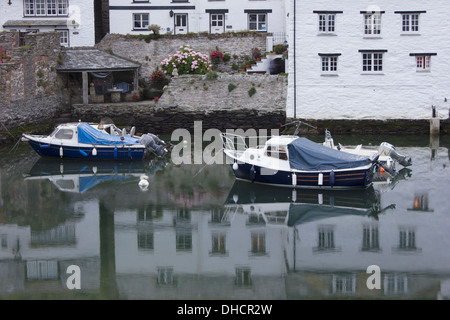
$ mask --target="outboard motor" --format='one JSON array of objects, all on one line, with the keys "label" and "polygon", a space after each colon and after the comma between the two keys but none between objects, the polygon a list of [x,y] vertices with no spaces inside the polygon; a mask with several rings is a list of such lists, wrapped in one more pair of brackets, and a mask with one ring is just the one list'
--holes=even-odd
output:
[{"label": "outboard motor", "polygon": [[410,166],[412,164],[412,160],[411,158],[404,155],[398,153],[394,146],[386,142],[382,142],[380,145],[378,152],[381,155],[386,155],[396,160],[402,165],[406,167],[406,166]]},{"label": "outboard motor", "polygon": [[166,148],[165,149],[166,144],[165,142],[155,135],[154,135],[150,133],[146,134],[143,134],[140,139],[139,142],[145,145],[147,151],[148,151],[157,155],[158,156],[165,156],[168,152]]}]

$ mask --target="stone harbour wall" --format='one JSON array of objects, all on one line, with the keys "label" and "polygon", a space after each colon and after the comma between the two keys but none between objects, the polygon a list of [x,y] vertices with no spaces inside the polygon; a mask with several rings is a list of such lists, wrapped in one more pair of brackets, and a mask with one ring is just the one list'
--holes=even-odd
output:
[{"label": "stone harbour wall", "polygon": [[137,130],[142,133],[150,132],[155,133],[170,133],[176,129],[182,128],[193,131],[195,121],[202,121],[202,130],[213,128],[221,130],[232,129],[267,129],[278,128],[285,120],[285,106],[287,82],[287,76],[271,75],[236,75],[220,74],[217,79],[210,80],[200,75],[184,75],[173,79],[170,84],[166,87],[162,96],[156,103],[152,101],[142,101],[138,103],[125,103],[104,105],[74,106],[73,116],[84,121],[99,121],[103,118],[111,118],[117,126],[135,126]]}]

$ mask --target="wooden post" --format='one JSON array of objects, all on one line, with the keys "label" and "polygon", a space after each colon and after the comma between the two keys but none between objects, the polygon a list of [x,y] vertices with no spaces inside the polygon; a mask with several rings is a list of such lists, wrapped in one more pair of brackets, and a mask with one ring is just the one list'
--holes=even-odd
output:
[{"label": "wooden post", "polygon": [[134,76],[134,86],[133,91],[137,91],[138,89],[138,69],[135,69]]},{"label": "wooden post", "polygon": [[88,81],[88,75],[87,71],[83,71],[82,74],[82,90],[83,104],[86,105],[88,104],[88,90],[89,86]]}]

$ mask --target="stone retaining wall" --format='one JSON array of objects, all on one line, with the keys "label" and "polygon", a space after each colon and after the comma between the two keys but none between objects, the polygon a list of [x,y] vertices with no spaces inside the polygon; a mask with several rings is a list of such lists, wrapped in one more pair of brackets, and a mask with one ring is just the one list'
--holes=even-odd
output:
[{"label": "stone retaining wall", "polygon": [[165,36],[158,39],[140,38],[128,35],[110,34],[106,35],[101,42],[96,45],[96,48],[111,52],[116,55],[132,60],[141,64],[140,77],[147,80],[151,77],[151,73],[159,67],[161,62],[177,51],[181,46],[188,45],[194,50],[208,55],[213,51],[218,49],[231,55],[231,60],[225,64],[218,65],[220,71],[232,71],[231,67],[234,62],[238,65],[243,64],[246,56],[251,57],[252,48],[258,47],[264,53],[266,49],[266,34],[252,33],[242,33],[208,34],[194,34],[171,36]]}]

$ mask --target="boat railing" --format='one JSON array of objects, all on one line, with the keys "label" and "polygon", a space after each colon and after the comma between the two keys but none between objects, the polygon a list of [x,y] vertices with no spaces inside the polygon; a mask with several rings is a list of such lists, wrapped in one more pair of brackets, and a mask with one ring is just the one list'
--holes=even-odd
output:
[{"label": "boat railing", "polygon": [[246,136],[230,133],[221,133],[223,144],[224,150],[239,151],[243,151],[249,148],[249,146],[253,148],[263,148],[266,141],[273,136]]}]

